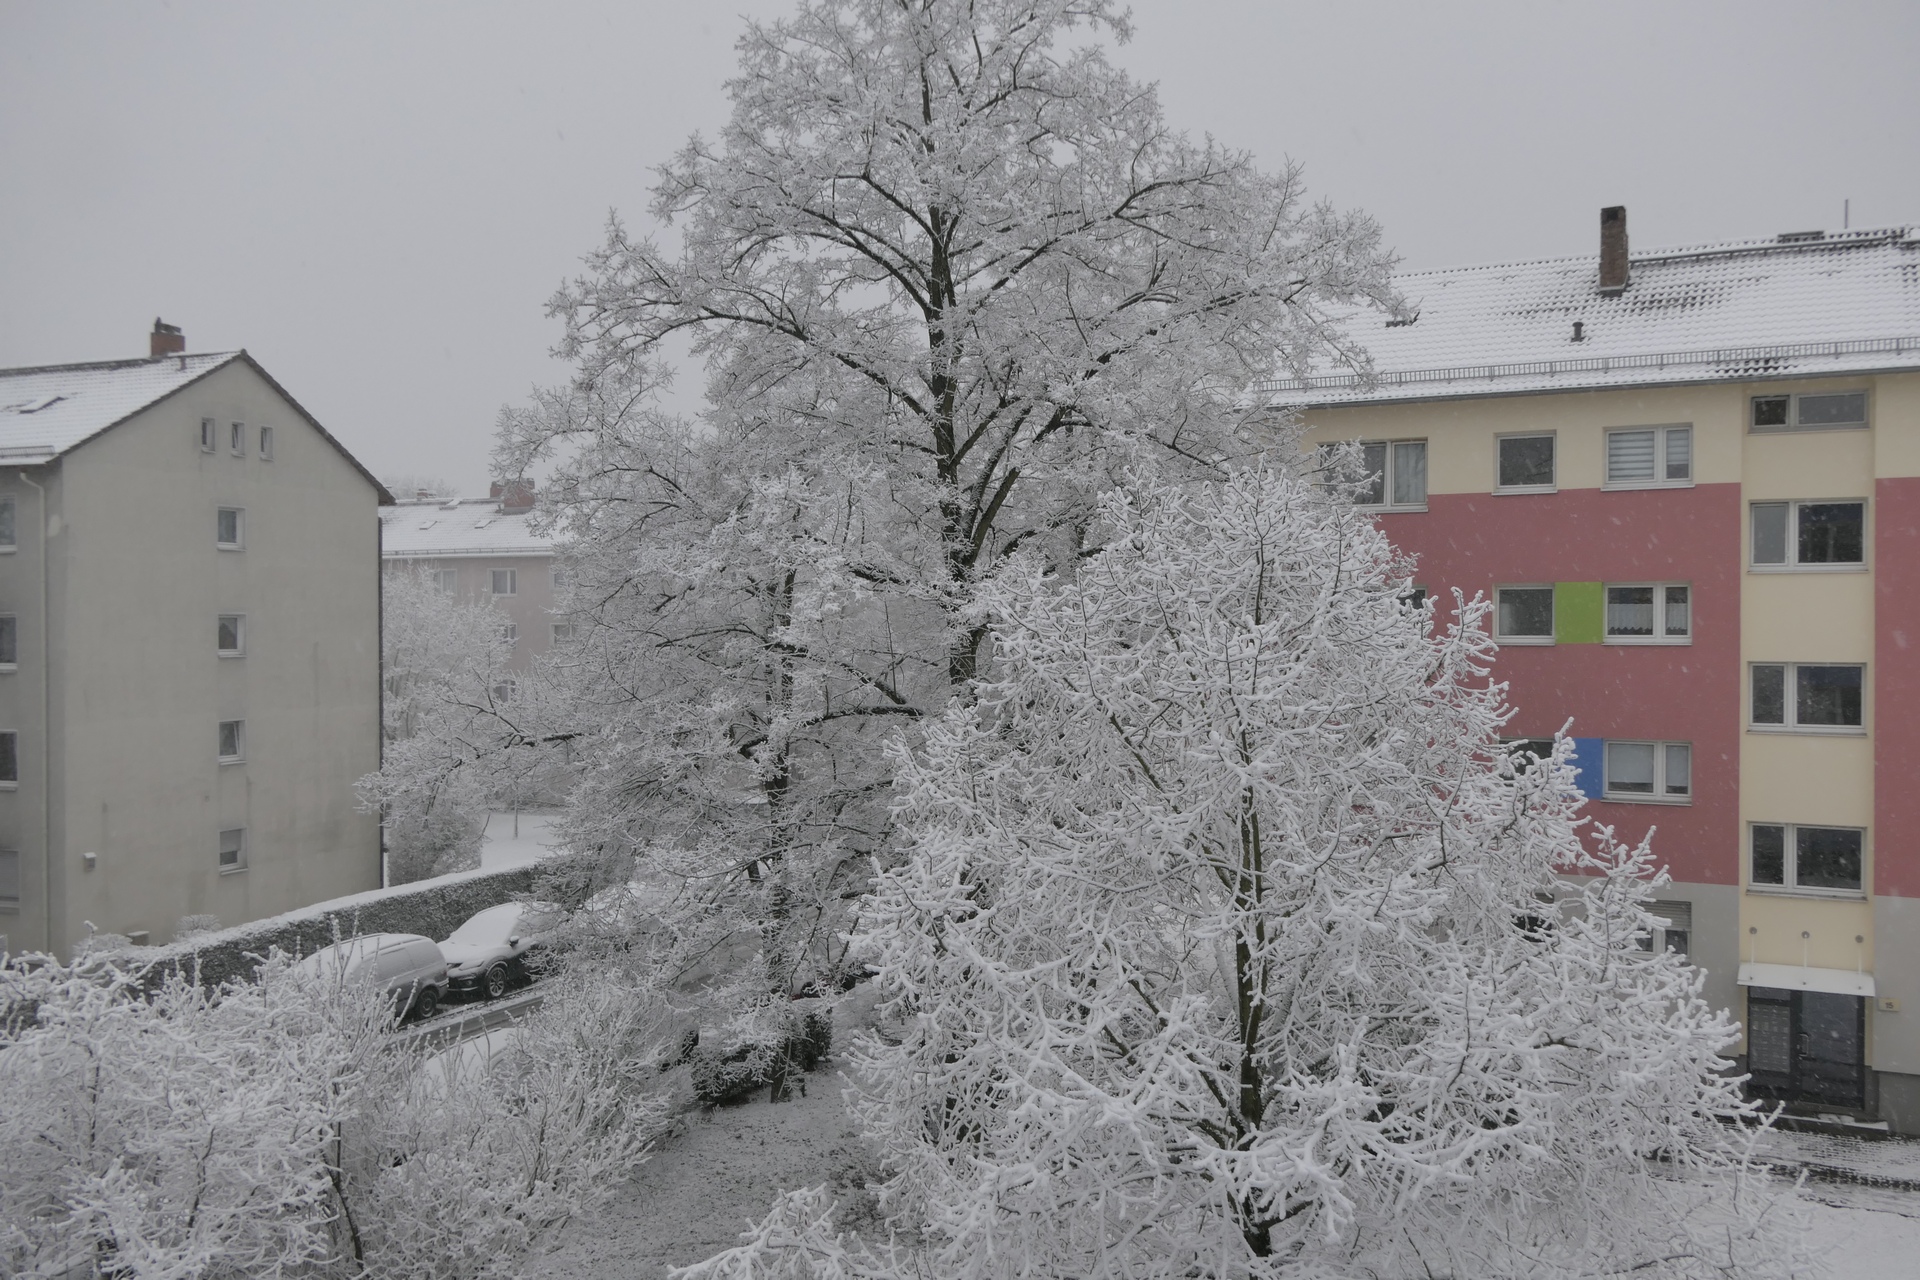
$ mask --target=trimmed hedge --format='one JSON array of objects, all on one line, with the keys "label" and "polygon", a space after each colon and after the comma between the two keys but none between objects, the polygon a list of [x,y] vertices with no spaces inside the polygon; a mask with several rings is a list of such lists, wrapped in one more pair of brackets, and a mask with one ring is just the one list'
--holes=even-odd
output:
[{"label": "trimmed hedge", "polygon": [[182,969],[205,986],[251,976],[259,960],[273,948],[304,956],[339,939],[379,932],[419,934],[438,941],[476,912],[529,894],[542,867],[535,863],[497,870],[462,873],[325,902],[221,931],[197,935],[159,947],[128,948],[119,954],[120,962],[149,966],[149,984],[156,986],[170,973]]}]

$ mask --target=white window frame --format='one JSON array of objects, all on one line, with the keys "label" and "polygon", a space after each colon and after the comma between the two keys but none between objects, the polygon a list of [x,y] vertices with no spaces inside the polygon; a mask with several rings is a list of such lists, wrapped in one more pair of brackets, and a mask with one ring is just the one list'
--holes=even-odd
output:
[{"label": "white window frame", "polygon": [[[1655,920],[1654,936],[1648,938],[1642,949],[1652,951],[1657,943],[1661,950],[1675,952],[1683,956],[1690,956],[1693,927],[1693,902],[1683,900],[1655,900],[1646,904],[1648,912]],[[1682,945],[1674,946],[1674,934],[1683,939]]]},{"label": "white window frame", "polygon": [[[222,765],[240,764],[246,760],[246,723],[243,718],[218,722],[216,750],[218,763]],[[234,726],[234,752],[229,754],[223,751],[224,743],[218,740],[224,738],[228,725]]]},{"label": "white window frame", "polygon": [[10,495],[0,496],[0,554],[13,554],[17,549],[17,532],[16,527],[17,511],[14,497]]},{"label": "white window frame", "polygon": [[[220,829],[216,842],[216,855],[219,874],[232,874],[245,871],[248,865],[249,842],[247,836],[247,828],[243,826],[238,828]],[[226,838],[230,835],[236,836],[235,860],[231,863],[224,862]]]},{"label": "white window frame", "polygon": [[217,420],[212,417],[203,417],[200,422],[200,450],[205,453],[214,453],[217,449]]},{"label": "white window frame", "polygon": [[[1693,446],[1693,428],[1691,422],[1610,428],[1603,433],[1602,491],[1628,491],[1654,489],[1694,488],[1697,469]],[[1655,467],[1661,477],[1649,480],[1613,480],[1612,475],[1612,450],[1615,436],[1653,432]],[[1688,475],[1683,478],[1665,478],[1670,439],[1674,433],[1685,433],[1688,440]]]},{"label": "white window frame", "polygon": [[[1496,494],[1548,494],[1558,492],[1558,451],[1557,430],[1541,431],[1522,431],[1497,434],[1495,438],[1494,461],[1494,486],[1492,492]],[[1553,442],[1552,480],[1544,484],[1522,485],[1505,485],[1501,483],[1501,449],[1506,440],[1545,438]]]},{"label": "white window frame", "polygon": [[503,676],[491,686],[490,692],[496,704],[508,704],[517,700],[518,690],[518,680],[512,676]]},{"label": "white window frame", "polygon": [[563,588],[569,586],[567,568],[557,564],[551,567],[551,585],[555,588]]},{"label": "white window frame", "polygon": [[[1557,627],[1557,593],[1553,583],[1510,583],[1496,586],[1494,590],[1494,616],[1495,642],[1501,646],[1548,646],[1556,643]],[[1544,636],[1524,635],[1507,635],[1501,629],[1501,593],[1510,590],[1546,590],[1554,602],[1550,609],[1549,630]]]},{"label": "white window frame", "polygon": [[[1749,573],[1861,573],[1867,571],[1872,542],[1869,504],[1865,498],[1840,497],[1815,499],[1760,499],[1749,501],[1746,539]],[[1862,560],[1855,562],[1803,562],[1798,561],[1800,510],[1806,506],[1830,506],[1834,505],[1858,505],[1861,509]],[[1760,507],[1786,506],[1787,510],[1787,527],[1785,537],[1785,552],[1789,558],[1782,562],[1759,562],[1755,557],[1755,514]]]},{"label": "white window frame", "polygon": [[502,640],[510,647],[517,647],[518,640],[517,633],[517,624],[509,622],[502,625]]},{"label": "white window frame", "polygon": [[[1603,584],[1603,644],[1637,646],[1660,646],[1691,645],[1695,624],[1691,584],[1684,582],[1611,582]],[[1633,589],[1638,588],[1652,589],[1656,595],[1653,605],[1655,632],[1652,636],[1612,635],[1610,628],[1611,592],[1617,589]],[[1667,630],[1667,591],[1675,588],[1686,590],[1688,629],[1683,635],[1668,635]]]},{"label": "white window frame", "polygon": [[[4,880],[0,880],[0,910],[17,910],[22,900],[22,859],[19,850],[14,848],[0,848],[0,866],[11,866],[12,892],[7,891]],[[0,935],[0,956],[5,954],[4,935]]]},{"label": "white window frame", "polygon": [[[1766,435],[1784,433],[1865,430],[1870,426],[1872,414],[1869,389],[1865,387],[1799,392],[1779,392],[1755,394],[1749,398],[1749,433]],[[1801,400],[1806,396],[1821,397],[1856,395],[1862,396],[1862,420],[1858,422],[1802,425],[1800,421]],[[1788,423],[1762,426],[1754,423],[1755,412],[1759,401],[1789,400]]]},{"label": "white window frame", "polygon": [[457,593],[458,587],[458,570],[453,568],[437,569],[433,571],[435,584],[437,588],[449,594]]},{"label": "white window frame", "polygon": [[[513,568],[490,568],[490,593],[496,597],[511,597],[517,595],[517,570]],[[506,575],[507,590],[503,591],[499,590],[502,574]]]},{"label": "white window frame", "polygon": [[[1603,745],[1602,782],[1602,798],[1610,802],[1671,805],[1691,805],[1696,790],[1691,742],[1663,740],[1623,739],[1607,739]],[[1654,768],[1651,793],[1617,792],[1612,789],[1612,754],[1616,746],[1647,746],[1653,749]],[[1669,748],[1682,747],[1686,749],[1688,762],[1688,789],[1683,795],[1668,792]]]},{"label": "white window frame", "polygon": [[241,421],[232,421],[230,425],[230,431],[229,452],[236,457],[246,457],[247,445],[245,424]]},{"label": "white window frame", "polygon": [[5,657],[5,649],[0,647],[0,674],[13,673],[18,670],[18,652],[19,636],[18,615],[10,613],[0,614],[0,632],[11,630],[13,657]]},{"label": "white window frame", "polygon": [[[0,790],[17,790],[19,783],[20,762],[19,735],[17,731],[7,730],[0,732],[0,738],[9,740],[14,775],[11,779],[0,777]],[[0,752],[0,757],[4,756],[5,752]]]},{"label": "white window frame", "polygon": [[274,428],[269,425],[263,425],[258,428],[259,452],[260,458],[264,461],[271,461],[274,457]]},{"label": "white window frame", "polygon": [[[1748,731],[1762,733],[1849,737],[1867,736],[1866,721],[1871,703],[1867,667],[1865,662],[1778,662],[1756,661],[1748,664],[1747,699]],[[1857,668],[1861,674],[1861,725],[1802,725],[1798,723],[1798,672],[1803,667],[1824,667]],[[1754,679],[1760,668],[1782,668],[1783,723],[1757,722],[1754,717]]]},{"label": "white window frame", "polygon": [[[217,614],[216,619],[216,652],[219,657],[226,658],[241,657],[245,654],[246,634],[246,619],[244,614]],[[220,620],[233,618],[236,642],[235,646],[229,649],[219,647],[219,632]]]},{"label": "white window frame", "polygon": [[[1868,828],[1842,824],[1817,822],[1795,823],[1772,821],[1751,821],[1746,824],[1747,858],[1743,871],[1748,891],[1753,893],[1858,900],[1865,900],[1871,854]],[[1797,834],[1802,828],[1859,832],[1860,839],[1860,886],[1851,889],[1798,884]],[[1753,834],[1758,827],[1780,828],[1783,833],[1782,866],[1782,884],[1758,882],[1754,877],[1753,854]]]},{"label": "white window frame", "polygon": [[[1356,504],[1365,510],[1387,512],[1423,512],[1428,510],[1428,494],[1430,490],[1430,444],[1427,438],[1402,438],[1398,439],[1369,439],[1356,441],[1362,450],[1370,446],[1381,446],[1385,452],[1380,477],[1382,499],[1379,503],[1361,502]],[[1421,498],[1416,502],[1396,502],[1393,497],[1397,468],[1395,461],[1396,446],[1420,445],[1429,465],[1423,467],[1423,482]]]},{"label": "white window frame", "polygon": [[552,622],[551,644],[558,645],[569,641],[574,637],[573,624],[569,622]]},{"label": "white window frame", "polygon": [[[246,530],[246,517],[244,508],[235,506],[222,506],[216,508],[216,547],[221,550],[236,551],[244,549]],[[219,525],[221,515],[230,510],[235,516],[235,538],[231,541],[221,541]]]}]

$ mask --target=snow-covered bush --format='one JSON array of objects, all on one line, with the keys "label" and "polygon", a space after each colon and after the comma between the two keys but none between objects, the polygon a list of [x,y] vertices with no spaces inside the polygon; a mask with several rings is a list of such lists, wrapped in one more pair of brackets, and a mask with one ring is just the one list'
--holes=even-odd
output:
[{"label": "snow-covered bush", "polygon": [[208,1276],[413,1277],[458,1279],[513,1276],[534,1242],[592,1204],[637,1162],[658,1125],[664,1104],[642,1087],[642,1066],[658,1052],[656,1014],[624,986],[586,978],[562,987],[516,1031],[519,1045],[485,1072],[456,1077],[423,1069],[418,1043],[393,1033],[385,999],[366,989],[312,984],[277,958],[263,967],[258,983],[234,982],[208,992],[175,973],[148,999],[141,974],[99,965],[87,971],[47,962],[0,968],[0,1003],[10,1012],[0,1044],[0,1274],[57,1273],[67,1265],[157,1280]]},{"label": "snow-covered bush", "polygon": [[[1066,582],[1019,564],[981,594],[997,647],[977,704],[952,707],[898,772],[910,853],[865,906],[855,952],[878,967],[884,1035],[857,1045],[858,1115],[885,1162],[887,1209],[931,1241],[912,1268],[945,1277],[1793,1275],[1800,1259],[1725,1119],[1752,1117],[1721,1057],[1737,1033],[1700,999],[1700,975],[1674,954],[1640,950],[1661,876],[1650,851],[1583,828],[1564,741],[1544,767],[1515,771],[1497,739],[1505,716],[1480,601],[1457,601],[1461,624],[1436,635],[1430,611],[1406,604],[1410,567],[1343,498],[1288,471],[1256,471],[1195,494],[1150,484],[1107,503],[1107,546]],[[786,1200],[749,1243],[696,1274],[897,1274],[903,1262],[834,1243],[822,1197]]]}]

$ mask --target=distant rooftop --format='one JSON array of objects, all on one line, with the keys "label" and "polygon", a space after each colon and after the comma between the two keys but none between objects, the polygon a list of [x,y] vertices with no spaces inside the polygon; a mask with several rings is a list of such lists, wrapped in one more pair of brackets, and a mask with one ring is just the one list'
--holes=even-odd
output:
[{"label": "distant rooftop", "polygon": [[531,531],[529,511],[503,512],[501,498],[412,499],[381,507],[383,559],[424,559],[467,556],[544,556],[554,554],[554,540]]},{"label": "distant rooftop", "polygon": [[1601,292],[1597,255],[1407,273],[1395,281],[1408,303],[1408,316],[1396,319],[1375,311],[1351,316],[1347,334],[1371,354],[1375,376],[1370,385],[1350,372],[1328,368],[1257,384],[1255,392],[1282,406],[1405,401],[1651,384],[1816,376],[1868,371],[1920,369],[1920,228],[1788,233],[1776,237],[1650,250],[1629,254],[1629,280],[1619,292]]}]

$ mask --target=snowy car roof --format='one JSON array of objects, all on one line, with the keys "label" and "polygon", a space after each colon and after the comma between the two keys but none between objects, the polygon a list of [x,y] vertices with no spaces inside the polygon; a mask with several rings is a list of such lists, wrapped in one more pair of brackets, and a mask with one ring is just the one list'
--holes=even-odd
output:
[{"label": "snowy car roof", "polygon": [[226,352],[170,355],[152,358],[6,369],[0,369],[0,462],[34,464],[48,462],[230,364],[241,363],[254,371],[374,486],[382,501],[392,499],[377,479],[243,349]]},{"label": "snowy car roof", "polygon": [[1423,400],[1652,384],[1817,376],[1840,373],[1920,369],[1920,226],[1873,230],[1813,232],[1632,253],[1629,284],[1615,295],[1598,290],[1598,255],[1408,273],[1395,278],[1408,307],[1401,318],[1370,310],[1347,317],[1346,333],[1373,358],[1373,379],[1329,367],[1255,384],[1255,394],[1283,407]]},{"label": "snowy car roof", "polygon": [[379,509],[383,527],[382,554],[385,559],[423,559],[477,555],[500,556],[544,556],[554,554],[554,540],[532,531],[529,511],[503,512],[497,497],[441,500],[413,500],[395,503]]}]

